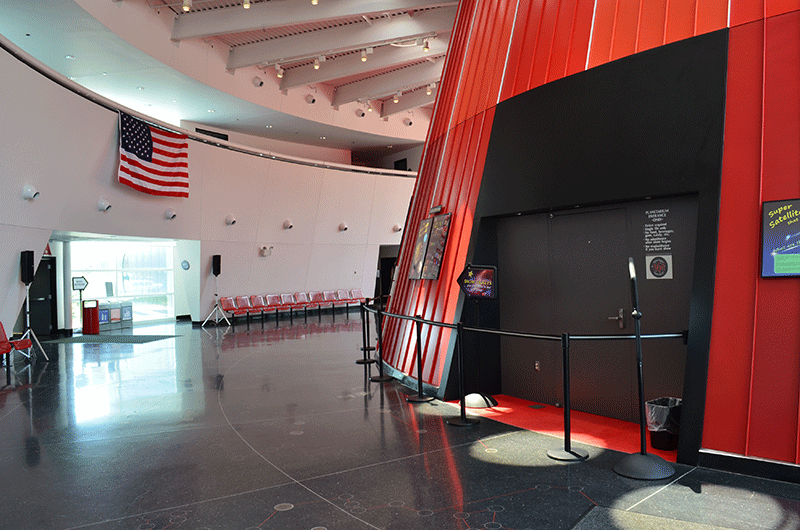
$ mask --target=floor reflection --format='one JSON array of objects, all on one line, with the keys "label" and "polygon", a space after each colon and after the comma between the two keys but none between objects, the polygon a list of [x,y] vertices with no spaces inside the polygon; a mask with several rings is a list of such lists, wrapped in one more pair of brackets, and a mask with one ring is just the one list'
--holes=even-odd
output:
[{"label": "floor reflection", "polygon": [[611,470],[621,454],[584,444],[591,458],[580,464],[561,464],[546,457],[554,438],[484,419],[476,427],[453,427],[444,420],[460,413],[457,407],[438,401],[414,405],[404,399],[412,392],[395,382],[376,384],[368,379],[377,372],[375,365],[359,365],[364,330],[360,321],[340,314],[313,320],[237,322],[236,328],[193,328],[189,323],[136,327],[131,333],[173,337],[142,344],[47,344],[54,362],[19,366],[14,385],[0,390],[0,472],[9,478],[0,489],[5,502],[0,528],[121,529],[380,529],[388,530],[497,528],[510,530],[549,529],[697,528],[790,528],[798,519],[799,486],[680,466],[674,481],[644,482],[621,478]]}]

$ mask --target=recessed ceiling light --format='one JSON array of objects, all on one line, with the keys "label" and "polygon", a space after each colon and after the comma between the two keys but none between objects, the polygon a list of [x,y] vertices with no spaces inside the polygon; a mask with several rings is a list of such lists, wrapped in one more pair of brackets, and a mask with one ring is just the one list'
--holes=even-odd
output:
[{"label": "recessed ceiling light", "polygon": [[393,148],[393,145],[388,145],[387,148],[391,148],[389,149]]},{"label": "recessed ceiling light", "polygon": [[324,136],[320,136],[320,139],[324,140],[327,138]]},{"label": "recessed ceiling light", "polygon": [[136,86],[137,90],[144,90],[144,87],[142,86],[137,86],[137,88]]},{"label": "recessed ceiling light", "polygon": [[214,113],[216,111],[213,109],[208,109],[209,114],[210,113]]},{"label": "recessed ceiling light", "polygon": [[266,125],[266,128],[271,128],[274,126],[270,125]]},{"label": "recessed ceiling light", "polygon": [[107,76],[108,75],[107,72],[102,72],[103,77],[104,76]]},{"label": "recessed ceiling light", "polygon": [[74,60],[75,58],[75,56],[71,55],[67,54],[69,55],[65,55],[65,58],[69,60]]}]

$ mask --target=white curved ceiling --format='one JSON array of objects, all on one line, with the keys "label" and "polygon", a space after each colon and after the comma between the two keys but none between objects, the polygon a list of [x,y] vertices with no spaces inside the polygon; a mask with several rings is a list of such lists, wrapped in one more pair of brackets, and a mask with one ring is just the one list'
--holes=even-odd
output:
[{"label": "white curved ceiling", "polygon": [[183,120],[257,136],[342,149],[373,156],[385,154],[390,144],[395,151],[423,143],[442,70],[458,2],[454,1],[416,0],[319,0],[316,6],[309,0],[250,0],[246,10],[242,0],[5,0],[0,4],[0,32],[18,46],[52,68],[92,90],[139,111],[175,124]]}]

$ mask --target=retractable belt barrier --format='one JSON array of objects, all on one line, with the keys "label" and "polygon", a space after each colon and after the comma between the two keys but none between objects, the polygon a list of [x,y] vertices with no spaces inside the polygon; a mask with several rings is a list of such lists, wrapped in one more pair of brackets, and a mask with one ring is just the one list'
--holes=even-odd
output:
[{"label": "retractable belt barrier", "polygon": [[[382,382],[392,380],[392,376],[385,376],[383,372],[382,343],[382,323],[384,317],[413,321],[416,325],[417,342],[415,356],[417,367],[417,394],[406,397],[409,402],[425,402],[433,400],[434,396],[424,396],[423,389],[421,357],[421,325],[427,325],[455,329],[457,334],[457,362],[459,383],[460,417],[448,418],[446,423],[456,426],[472,426],[480,421],[476,418],[467,418],[465,411],[464,366],[461,344],[463,331],[537,340],[560,341],[562,345],[564,408],[564,448],[548,450],[548,457],[562,461],[582,461],[589,457],[585,450],[571,447],[571,424],[569,351],[571,341],[596,341],[652,339],[683,339],[685,344],[688,339],[688,332],[640,335],[572,335],[565,333],[559,336],[469,327],[464,327],[461,322],[456,325],[427,320],[417,316],[413,317],[385,312],[362,302],[361,308],[364,331],[363,335],[364,343],[362,350],[366,360],[368,351],[373,348],[368,348],[369,324],[368,313],[377,314],[378,358],[371,360],[377,363],[379,370],[379,376],[370,378],[374,382]],[[644,435],[642,434],[642,454],[646,453]],[[364,360],[359,358],[359,364],[364,364]]]}]

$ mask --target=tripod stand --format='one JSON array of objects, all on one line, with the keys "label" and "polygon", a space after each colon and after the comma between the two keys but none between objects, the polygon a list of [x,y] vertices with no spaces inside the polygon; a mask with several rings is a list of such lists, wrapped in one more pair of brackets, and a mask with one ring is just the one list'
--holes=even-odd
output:
[{"label": "tripod stand", "polygon": [[[26,312],[26,330],[21,338],[22,339],[31,339],[33,343],[35,343],[46,359],[49,363],[50,360],[30,325],[30,283],[26,283],[25,314]],[[26,355],[30,362],[31,358],[31,355]]]},{"label": "tripod stand", "polygon": [[213,315],[214,319],[215,326],[218,326],[220,320],[224,320],[230,327],[231,324],[219,306],[218,293],[218,277],[215,273],[215,289],[214,298],[215,302],[212,310],[202,324],[201,327],[206,325]]}]

